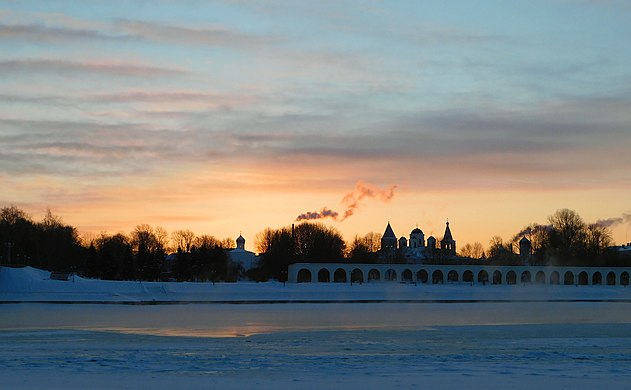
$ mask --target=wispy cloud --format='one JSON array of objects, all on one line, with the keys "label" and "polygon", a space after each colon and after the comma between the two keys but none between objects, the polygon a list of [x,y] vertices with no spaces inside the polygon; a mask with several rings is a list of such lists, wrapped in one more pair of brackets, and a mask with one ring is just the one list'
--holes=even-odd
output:
[{"label": "wispy cloud", "polygon": [[157,42],[182,44],[189,45],[202,45],[232,47],[249,47],[247,48],[258,47],[279,41],[281,37],[259,34],[252,34],[248,33],[224,26],[220,26],[193,28],[188,26],[181,26],[137,20],[123,20],[115,21],[115,26],[126,33],[139,38]]},{"label": "wispy cloud", "polygon": [[123,41],[132,39],[133,36],[126,34],[114,34],[94,29],[83,29],[71,28],[63,26],[51,26],[39,24],[0,24],[0,40],[22,40],[35,41],[45,43],[53,42],[86,41],[102,40],[111,41]]},{"label": "wispy cloud", "polygon": [[72,76],[79,74],[90,74],[114,76],[137,77],[152,77],[175,76],[186,74],[186,70],[164,67],[160,67],[139,63],[131,63],[115,61],[72,61],[56,59],[50,59],[32,58],[30,59],[21,59],[0,61],[0,71],[4,73],[13,74],[48,74]]}]

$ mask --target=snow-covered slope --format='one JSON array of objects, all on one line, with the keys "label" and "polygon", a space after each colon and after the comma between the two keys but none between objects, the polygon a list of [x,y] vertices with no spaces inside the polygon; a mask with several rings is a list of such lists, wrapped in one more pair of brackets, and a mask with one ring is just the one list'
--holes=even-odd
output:
[{"label": "snow-covered slope", "polygon": [[539,285],[486,285],[450,284],[442,285],[386,283],[354,284],[325,283],[285,284],[276,282],[260,283],[247,282],[229,283],[195,283],[107,281],[77,277],[68,281],[51,280],[49,272],[32,268],[13,268],[1,267],[0,272],[0,302],[30,301],[127,302],[163,301],[167,302],[188,301],[218,302],[239,301],[348,301],[374,300],[378,301],[417,300],[480,300],[484,301],[505,300],[631,300],[631,289],[620,286],[561,286]]}]

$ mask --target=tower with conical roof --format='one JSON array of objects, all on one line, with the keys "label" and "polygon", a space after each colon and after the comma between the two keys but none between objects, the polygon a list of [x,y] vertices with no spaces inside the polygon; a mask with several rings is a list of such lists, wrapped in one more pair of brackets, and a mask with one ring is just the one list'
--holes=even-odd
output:
[{"label": "tower with conical roof", "polygon": [[381,251],[395,249],[397,248],[397,238],[393,231],[393,230],[389,222],[388,222],[387,226],[381,239]]},{"label": "tower with conical roof", "polygon": [[245,250],[245,240],[242,236],[241,233],[237,239],[236,238],[237,249]]},{"label": "tower with conical roof", "polygon": [[449,223],[447,220],[445,232],[442,240],[441,241],[441,248],[446,255],[451,256],[455,256],[456,252],[456,242],[453,238],[451,231],[450,230]]},{"label": "tower with conical roof", "polygon": [[521,258],[526,260],[531,256],[532,252],[532,245],[530,240],[524,236],[519,242],[520,254]]}]

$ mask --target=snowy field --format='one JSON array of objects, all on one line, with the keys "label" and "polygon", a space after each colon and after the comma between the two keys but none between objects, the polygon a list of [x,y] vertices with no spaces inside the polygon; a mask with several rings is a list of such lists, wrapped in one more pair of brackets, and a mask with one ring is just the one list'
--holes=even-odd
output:
[{"label": "snowy field", "polygon": [[471,285],[464,283],[438,285],[426,284],[405,284],[393,282],[382,282],[351,285],[347,283],[319,283],[283,284],[278,282],[258,283],[249,282],[227,283],[179,283],[102,281],[77,277],[69,281],[50,280],[50,273],[29,267],[20,269],[1,267],[0,272],[0,302],[123,302],[128,303],[151,302],[217,302],[340,301],[447,301],[459,300],[470,301],[481,300],[526,301],[551,300],[631,300],[631,289],[620,286],[574,286],[529,284],[525,285]]},{"label": "snowy field", "polygon": [[[631,290],[618,286],[480,286],[456,285],[434,286],[393,285],[331,286],[331,293],[319,285],[296,285],[240,283],[227,285],[156,283],[118,283],[75,279],[75,283],[46,280],[40,270],[3,270],[0,276],[0,340],[0,388],[19,389],[42,388],[60,389],[89,388],[284,388],[445,388],[454,389],[489,388],[626,388],[631,380]],[[81,303],[6,303],[10,301],[77,301]],[[240,290],[241,303],[227,303]],[[287,303],[296,297],[312,303]],[[209,301],[205,303],[182,303],[177,300]],[[161,295],[163,304],[148,304]],[[384,297],[396,301],[373,302]],[[154,290],[150,287],[164,287],[167,292]],[[111,304],[88,303],[106,301]]]}]

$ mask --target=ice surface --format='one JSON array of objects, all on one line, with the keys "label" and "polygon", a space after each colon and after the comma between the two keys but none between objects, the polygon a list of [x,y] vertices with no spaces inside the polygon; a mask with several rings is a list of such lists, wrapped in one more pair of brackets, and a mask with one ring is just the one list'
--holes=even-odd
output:
[{"label": "ice surface", "polygon": [[[535,388],[626,388],[631,378],[631,302],[628,289],[620,286],[499,286],[377,284],[356,286],[332,284],[283,285],[276,283],[198,284],[111,282],[75,278],[75,283],[49,280],[47,273],[33,269],[13,270],[1,269],[0,276],[0,336],[0,388],[20,389],[147,388],[255,388],[259,389],[362,388],[528,389]],[[78,301],[82,304],[7,303],[11,299],[26,301]],[[336,302],[356,299],[386,299],[381,303]],[[326,300],[330,303],[283,303],[297,298],[311,301]],[[134,304],[140,301],[147,303],[161,295],[168,304]],[[224,303],[232,300],[256,301],[260,303]],[[182,304],[186,299],[209,303]],[[395,302],[391,299],[409,299],[415,302]],[[89,301],[105,301],[111,304],[96,304]]]},{"label": "ice surface", "polygon": [[89,330],[50,330],[0,331],[0,375],[5,388],[165,388],[371,388],[415,387],[471,389],[476,388],[601,388],[605,385],[624,388],[631,378],[631,324],[532,324],[528,325],[442,326],[412,329],[388,329],[322,330],[278,331],[242,337],[206,337],[160,336]]}]

